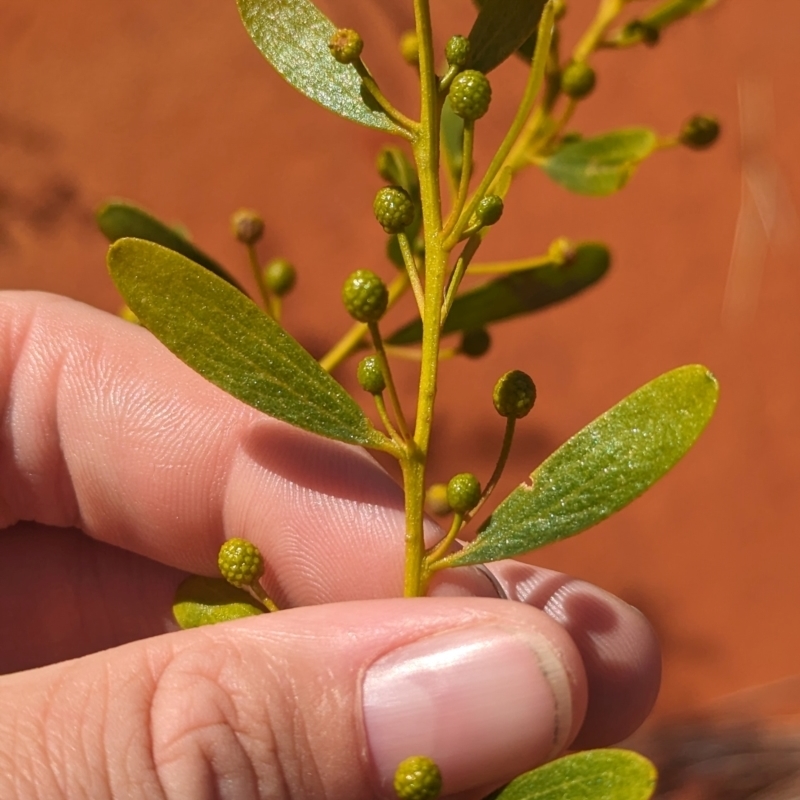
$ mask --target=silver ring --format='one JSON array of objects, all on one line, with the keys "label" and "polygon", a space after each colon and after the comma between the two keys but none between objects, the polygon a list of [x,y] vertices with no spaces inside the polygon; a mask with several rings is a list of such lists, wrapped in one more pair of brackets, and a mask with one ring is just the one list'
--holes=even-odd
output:
[{"label": "silver ring", "polygon": [[480,564],[475,567],[484,574],[492,584],[500,599],[508,599],[508,596],[504,589],[494,574],[487,568],[485,564]]}]

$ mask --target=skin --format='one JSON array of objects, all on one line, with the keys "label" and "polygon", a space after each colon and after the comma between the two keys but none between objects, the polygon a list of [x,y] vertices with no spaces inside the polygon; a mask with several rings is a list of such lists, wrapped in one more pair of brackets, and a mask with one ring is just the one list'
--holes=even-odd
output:
[{"label": "skin", "polygon": [[[514,562],[491,565],[495,581],[478,569],[442,573],[427,599],[394,599],[402,592],[402,496],[394,482],[365,452],[292,429],[239,403],[186,368],[143,329],[73,301],[47,294],[0,292],[0,630],[0,798],[367,798],[389,796],[361,709],[364,675],[386,655],[454,631],[479,642],[488,629],[530,635],[558,666],[559,701],[542,707],[543,724],[556,731],[548,758],[569,747],[593,747],[620,741],[640,724],[656,699],[661,657],[653,632],[639,612],[598,588],[557,573]],[[209,628],[177,632],[169,610],[175,588],[187,572],[214,576],[220,542],[236,535],[256,542],[266,558],[265,590],[286,611]],[[478,797],[509,775],[472,775],[455,767],[444,783],[460,798]],[[497,599],[498,587],[512,601]]]}]

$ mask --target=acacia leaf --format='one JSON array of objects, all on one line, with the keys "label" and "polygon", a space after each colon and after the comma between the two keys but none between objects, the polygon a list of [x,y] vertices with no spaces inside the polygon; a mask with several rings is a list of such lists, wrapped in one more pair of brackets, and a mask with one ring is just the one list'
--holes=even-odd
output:
[{"label": "acacia leaf", "polygon": [[189,258],[225,280],[245,294],[244,289],[228,271],[216,261],[199,249],[183,234],[174,226],[169,226],[138,206],[123,200],[111,200],[100,207],[96,213],[96,221],[101,231],[112,244],[122,238],[138,238],[164,246]]},{"label": "acacia leaf", "polygon": [[625,186],[638,165],[656,149],[657,138],[653,131],[645,128],[630,128],[616,131],[566,144],[541,163],[543,169],[554,182],[575,193],[596,196],[610,195]]},{"label": "acacia leaf", "polygon": [[490,796],[491,800],[649,800],[655,791],[657,774],[654,765],[644,757],[635,752],[619,749],[608,748],[580,752],[562,757],[520,776]]},{"label": "acacia leaf", "polygon": [[[492,323],[540,310],[554,303],[567,299],[597,282],[608,270],[610,259],[608,249],[600,243],[583,243],[577,246],[574,257],[567,263],[533,267],[528,270],[520,270],[501,278],[492,280],[474,289],[457,296],[451,308],[443,329],[443,334],[482,328]],[[416,319],[388,337],[387,342],[393,345],[417,344],[422,339],[422,322]]]},{"label": "acacia leaf", "polygon": [[387,116],[367,90],[355,66],[337,62],[330,53],[328,44],[337,27],[309,0],[237,0],[240,15],[250,36],[262,54],[285,80],[304,95],[343,117],[366,126],[393,133],[400,133],[401,129]]},{"label": "acacia leaf", "polygon": [[460,566],[494,561],[522,554],[581,532],[626,506],[673,467],[692,445],[710,420],[718,399],[718,382],[704,366],[690,364],[665,373],[637,390],[592,422],[558,449],[531,474],[529,483],[524,483],[511,492],[481,526],[474,541],[444,560],[447,566]]},{"label": "acacia leaf", "polygon": [[265,609],[244,590],[235,587],[222,578],[212,578],[201,576],[189,576],[178,587],[173,604],[173,616],[182,630],[267,613]]},{"label": "acacia leaf", "polygon": [[546,0],[476,0],[479,12],[469,34],[470,48],[469,67],[487,73],[501,64],[535,33],[545,5]]},{"label": "acacia leaf", "polygon": [[208,380],[240,400],[271,416],[320,435],[358,445],[379,447],[382,439],[354,400],[315,360],[303,347],[251,301],[228,284],[185,257],[158,245],[138,239],[121,239],[109,248],[108,265],[113,279],[125,300],[141,322],[172,352]]}]

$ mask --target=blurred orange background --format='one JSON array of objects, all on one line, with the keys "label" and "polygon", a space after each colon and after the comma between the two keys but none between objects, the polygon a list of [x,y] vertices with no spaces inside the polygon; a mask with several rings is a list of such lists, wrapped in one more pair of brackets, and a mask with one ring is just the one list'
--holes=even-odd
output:
[{"label": "blurred orange background", "polygon": [[[467,468],[488,476],[503,433],[491,407],[491,388],[498,374],[516,367],[532,373],[540,392],[536,410],[522,425],[498,497],[506,493],[567,437],[639,385],[680,363],[704,362],[717,374],[723,388],[717,415],[695,449],[656,489],[598,528],[535,554],[536,562],[592,581],[641,607],[653,619],[665,646],[665,672],[659,712],[692,710],[726,693],[800,672],[800,538],[797,533],[800,504],[800,332],[800,221],[800,113],[796,84],[800,69],[800,5],[790,0],[721,0],[716,7],[668,30],[658,47],[597,54],[598,88],[574,118],[574,126],[589,134],[638,123],[670,135],[695,111],[717,114],[725,127],[720,143],[705,154],[673,149],[647,160],[624,191],[606,200],[572,196],[531,169],[511,192],[504,218],[487,242],[484,255],[507,259],[541,253],[555,236],[606,241],[613,251],[613,268],[601,285],[562,306],[494,328],[490,358],[444,365],[431,478],[441,480]],[[121,303],[104,269],[105,242],[92,224],[92,210],[110,195],[132,199],[168,221],[186,225],[199,245],[249,281],[244,255],[229,235],[229,214],[243,205],[260,210],[268,224],[261,254],[288,256],[300,269],[298,288],[286,303],[286,325],[317,356],[348,326],[338,299],[340,284],[351,268],[368,267],[390,278],[393,270],[382,257],[385,238],[372,216],[371,200],[380,183],[373,162],[384,137],[328,114],[286,86],[251,45],[232,0],[138,0],[134,3],[68,0],[46,4],[3,0],[0,23],[0,287],[54,291],[115,312]],[[411,114],[415,108],[415,75],[397,56],[397,38],[413,24],[409,1],[328,0],[320,5],[338,25],[359,27],[367,43],[364,55],[386,93]],[[485,124],[478,127],[477,167],[485,166],[520,94],[526,73],[516,58],[494,73],[495,101]],[[467,0],[433,0],[439,40],[468,31],[473,13]],[[565,26],[566,44],[573,43],[594,13],[594,0],[571,0]],[[399,371],[405,397],[413,396],[414,368],[405,363]],[[404,304],[391,319],[405,322],[411,307]],[[338,374],[352,387],[352,363]]]}]

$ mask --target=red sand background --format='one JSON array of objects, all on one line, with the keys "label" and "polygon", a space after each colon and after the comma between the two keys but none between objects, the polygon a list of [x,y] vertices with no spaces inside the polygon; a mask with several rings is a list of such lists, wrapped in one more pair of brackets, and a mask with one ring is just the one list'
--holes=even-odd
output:
[{"label": "red sand background", "polygon": [[[695,450],[656,489],[598,529],[537,554],[538,562],[591,580],[644,608],[662,633],[666,656],[660,710],[687,710],[728,692],[800,671],[798,510],[800,239],[795,203],[800,203],[800,103],[800,5],[792,0],[722,0],[716,8],[673,29],[656,49],[599,54],[599,89],[574,122],[589,132],[642,123],[668,134],[696,110],[717,113],[725,124],[724,138],[709,154],[669,151],[644,164],[625,192],[606,200],[573,197],[531,170],[512,193],[505,218],[487,244],[487,254],[506,258],[538,253],[557,235],[606,240],[615,253],[612,274],[595,290],[560,308],[496,328],[491,361],[449,362],[444,369],[434,479],[468,468],[487,474],[502,431],[489,403],[495,376],[516,366],[533,373],[541,399],[521,430],[504,483],[507,490],[562,441],[638,385],[679,363],[704,362],[716,372],[723,388],[718,414]],[[232,0],[138,0],[134,2],[4,0],[0,9],[0,287],[52,290],[113,311],[120,302],[104,270],[105,244],[91,222],[92,209],[110,195],[132,198],[167,219],[184,222],[202,246],[247,277],[242,254],[228,236],[228,215],[239,206],[257,207],[268,219],[264,255],[285,254],[298,264],[302,278],[286,312],[290,329],[318,353],[348,324],[335,298],[349,268],[365,265],[392,276],[379,257],[384,238],[371,216],[371,198],[379,183],[372,164],[383,137],[324,112],[283,84],[249,42]],[[365,56],[389,95],[413,112],[414,82],[394,53],[397,33],[411,26],[410,3],[326,0],[325,10],[339,25],[358,24],[368,42]],[[516,62],[497,72],[494,107],[480,137],[479,165],[512,111],[525,74]],[[435,1],[441,36],[469,30],[469,4],[464,0]],[[572,0],[567,29],[570,42],[590,17],[594,2]],[[740,110],[747,116],[748,147],[740,146]],[[746,174],[754,185],[742,193]]]}]

